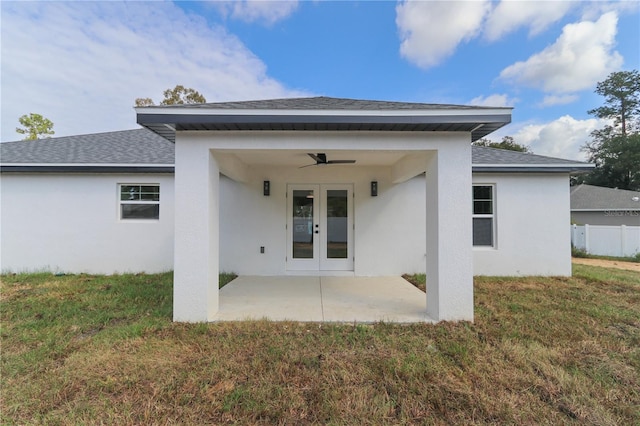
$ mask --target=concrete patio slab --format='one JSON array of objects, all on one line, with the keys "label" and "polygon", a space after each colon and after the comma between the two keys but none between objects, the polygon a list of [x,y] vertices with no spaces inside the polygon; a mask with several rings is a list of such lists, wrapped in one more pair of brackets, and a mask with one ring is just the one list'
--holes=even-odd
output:
[{"label": "concrete patio slab", "polygon": [[237,321],[253,319],[266,319],[275,321],[330,322],[366,323],[383,321],[404,323],[425,322],[432,321],[426,315],[426,297],[424,293],[400,277],[320,277],[298,276],[240,276],[220,290],[220,308],[213,321]]},{"label": "concrete patio slab", "polygon": [[426,295],[421,291],[401,277],[350,277],[346,279],[341,277],[321,277],[321,284],[323,311],[323,321],[350,322],[395,322],[406,323],[427,321],[426,312]]},{"label": "concrete patio slab", "polygon": [[240,276],[225,286],[220,291],[220,308],[214,320],[219,321],[228,321],[254,319],[267,319],[277,321],[287,320],[317,322],[323,319],[319,277],[291,276]]}]

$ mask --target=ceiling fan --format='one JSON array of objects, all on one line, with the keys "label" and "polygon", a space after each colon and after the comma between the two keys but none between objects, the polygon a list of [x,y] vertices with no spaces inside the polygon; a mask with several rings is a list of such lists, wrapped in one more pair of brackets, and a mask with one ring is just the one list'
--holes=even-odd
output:
[{"label": "ceiling fan", "polygon": [[313,166],[333,164],[352,164],[356,162],[356,160],[327,160],[326,153],[319,153],[315,154],[311,153],[307,153],[311,158],[316,161],[316,163],[302,166],[298,168],[303,168]]}]

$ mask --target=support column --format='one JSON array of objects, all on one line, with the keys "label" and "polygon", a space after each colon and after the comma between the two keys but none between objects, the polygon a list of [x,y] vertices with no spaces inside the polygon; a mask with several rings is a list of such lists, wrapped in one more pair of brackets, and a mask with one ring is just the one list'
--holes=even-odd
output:
[{"label": "support column", "polygon": [[474,311],[473,300],[472,216],[471,145],[467,142],[455,142],[428,155],[426,170],[426,236],[427,240],[426,279],[427,314],[430,318],[438,321],[447,320],[473,320]]},{"label": "support column", "polygon": [[219,252],[219,169],[216,161],[208,148],[199,146],[198,141],[181,140],[177,137],[175,151],[175,236],[173,300],[173,320],[184,322],[203,322],[210,321],[218,310]]}]

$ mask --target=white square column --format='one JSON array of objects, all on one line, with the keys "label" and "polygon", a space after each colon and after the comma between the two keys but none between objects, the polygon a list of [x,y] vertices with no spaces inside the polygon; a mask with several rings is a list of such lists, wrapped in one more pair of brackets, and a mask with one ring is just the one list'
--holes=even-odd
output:
[{"label": "white square column", "polygon": [[219,303],[218,291],[219,277],[219,170],[218,165],[210,150],[189,139],[182,140],[177,137],[175,151],[175,237],[173,299],[173,320],[184,322],[209,322],[218,311]]},{"label": "white square column", "polygon": [[457,141],[428,154],[426,170],[426,280],[427,314],[432,320],[466,320],[473,321],[474,312],[473,297],[472,217],[472,184],[471,147],[469,141]]}]

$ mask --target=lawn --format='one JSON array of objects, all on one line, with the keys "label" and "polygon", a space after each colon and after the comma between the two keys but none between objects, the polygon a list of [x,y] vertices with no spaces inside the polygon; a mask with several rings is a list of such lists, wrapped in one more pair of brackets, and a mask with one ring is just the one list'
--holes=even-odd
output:
[{"label": "lawn", "polygon": [[477,278],[475,284],[476,323],[342,325],[265,322],[178,324],[171,323],[171,274],[109,276],[31,274],[1,276],[2,394],[1,424],[365,424],[640,424],[640,273],[575,265],[573,278]]}]

